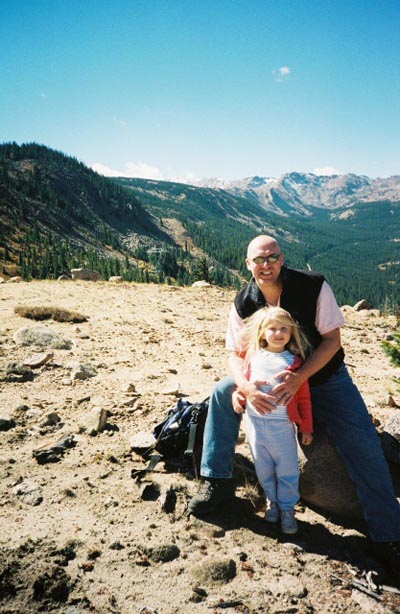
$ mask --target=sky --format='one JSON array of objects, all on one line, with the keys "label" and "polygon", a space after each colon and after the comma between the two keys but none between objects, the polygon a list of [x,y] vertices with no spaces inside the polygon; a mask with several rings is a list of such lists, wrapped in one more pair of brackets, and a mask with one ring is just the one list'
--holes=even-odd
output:
[{"label": "sky", "polygon": [[253,176],[278,177],[287,172],[354,173],[380,178],[400,174],[400,0],[7,0],[0,0],[0,142],[37,142],[71,155],[104,174],[190,181],[210,176],[230,180]]}]

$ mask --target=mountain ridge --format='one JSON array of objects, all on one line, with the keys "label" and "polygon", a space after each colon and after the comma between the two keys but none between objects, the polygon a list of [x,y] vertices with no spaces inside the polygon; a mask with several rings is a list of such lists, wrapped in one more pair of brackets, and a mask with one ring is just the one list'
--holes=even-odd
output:
[{"label": "mountain ridge", "polygon": [[[295,214],[310,214],[309,207],[335,209],[335,208],[351,206],[354,202],[368,202],[384,200],[393,200],[400,201],[400,175],[395,175],[385,178],[372,179],[367,176],[352,173],[333,175],[318,175],[311,173],[288,172],[277,178],[269,177],[253,176],[238,180],[226,181],[215,178],[199,180],[198,186],[224,190],[229,193],[246,198],[250,198],[264,207],[286,216],[288,211]],[[282,209],[281,203],[282,199],[286,204],[286,210]]]},{"label": "mountain ridge", "polygon": [[238,184],[230,190],[174,182],[121,178],[105,178],[75,159],[39,144],[0,144],[0,275],[22,274],[25,279],[54,277],[74,266],[99,267],[104,278],[120,273],[129,281],[151,281],[187,285],[198,279],[206,279],[218,285],[238,287],[249,276],[244,259],[248,242],[258,234],[270,234],[278,239],[289,267],[322,271],[333,286],[341,304],[349,304],[364,296],[375,306],[393,304],[398,300],[400,277],[400,177],[376,180],[373,186],[368,178],[353,175],[328,177],[295,173],[284,175],[280,181],[255,176],[246,180],[249,190]]}]

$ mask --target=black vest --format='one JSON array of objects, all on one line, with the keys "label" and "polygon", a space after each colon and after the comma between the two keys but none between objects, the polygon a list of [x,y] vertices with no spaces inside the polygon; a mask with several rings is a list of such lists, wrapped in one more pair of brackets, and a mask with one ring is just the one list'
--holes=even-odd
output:
[{"label": "black vest", "polygon": [[[317,303],[318,297],[324,280],[323,276],[317,273],[295,270],[282,267],[281,271],[282,291],[280,298],[280,306],[289,312],[300,325],[314,349],[320,344],[322,338],[315,326]],[[266,306],[266,301],[253,277],[250,282],[237,294],[234,303],[239,316],[244,319],[250,316],[259,309]],[[308,379],[311,387],[325,382],[335,373],[342,363],[344,358],[344,353],[341,347],[325,366]]]}]

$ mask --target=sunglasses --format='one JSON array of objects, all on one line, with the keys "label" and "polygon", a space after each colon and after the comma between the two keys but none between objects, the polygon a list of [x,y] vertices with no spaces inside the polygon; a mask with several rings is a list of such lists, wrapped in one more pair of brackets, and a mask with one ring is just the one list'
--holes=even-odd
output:
[{"label": "sunglasses", "polygon": [[258,256],[252,259],[248,258],[250,260],[257,265],[259,265],[267,263],[276,263],[279,259],[281,254],[272,254],[268,256]]}]

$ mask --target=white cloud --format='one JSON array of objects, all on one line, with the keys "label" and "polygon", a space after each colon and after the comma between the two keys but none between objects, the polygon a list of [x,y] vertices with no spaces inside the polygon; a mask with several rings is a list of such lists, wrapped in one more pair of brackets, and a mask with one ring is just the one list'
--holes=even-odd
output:
[{"label": "white cloud", "polygon": [[111,168],[99,162],[91,163],[91,168],[100,174],[111,177],[142,178],[161,180],[165,179],[162,173],[158,168],[142,162],[134,163],[136,162],[129,162],[125,163],[123,169],[120,170]]},{"label": "white cloud", "polygon": [[313,169],[312,173],[319,176],[326,176],[339,175],[343,174],[342,172],[338,170],[331,166],[328,166],[324,167],[318,167],[314,169]]},{"label": "white cloud", "polygon": [[114,123],[118,125],[119,126],[124,128],[128,126],[128,123],[126,121],[115,116],[113,119]]},{"label": "white cloud", "polygon": [[189,171],[183,176],[173,175],[165,176],[160,169],[143,162],[128,162],[124,164],[122,169],[113,169],[100,162],[96,162],[90,165],[90,167],[99,174],[109,177],[142,178],[163,181],[161,180],[189,184],[197,182],[198,178],[193,172]]},{"label": "white cloud", "polygon": [[282,66],[282,67],[273,70],[272,73],[276,82],[282,82],[288,80],[291,74],[292,70],[290,67],[286,66]]}]

